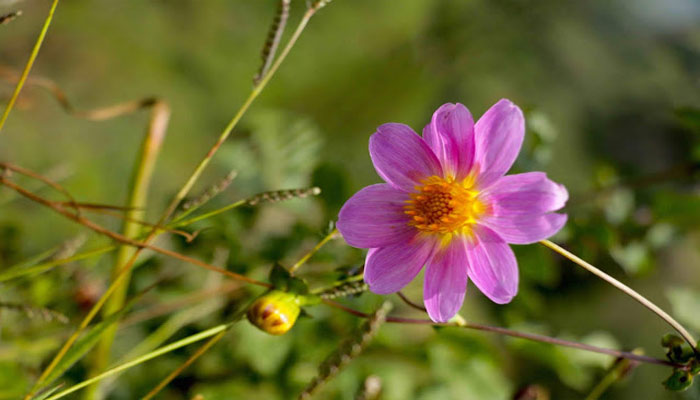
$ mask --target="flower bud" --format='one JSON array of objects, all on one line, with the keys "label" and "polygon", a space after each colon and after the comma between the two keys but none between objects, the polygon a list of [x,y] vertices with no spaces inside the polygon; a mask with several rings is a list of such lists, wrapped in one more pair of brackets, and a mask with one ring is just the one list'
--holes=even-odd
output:
[{"label": "flower bud", "polygon": [[253,325],[266,332],[273,335],[283,335],[292,328],[300,312],[299,298],[294,294],[276,290],[272,290],[257,298],[247,312],[247,318]]}]

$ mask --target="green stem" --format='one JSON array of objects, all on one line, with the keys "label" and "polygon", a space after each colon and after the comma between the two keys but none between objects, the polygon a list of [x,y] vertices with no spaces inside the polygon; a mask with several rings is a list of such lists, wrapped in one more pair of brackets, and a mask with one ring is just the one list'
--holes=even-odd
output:
[{"label": "green stem", "polygon": [[195,334],[183,339],[165,346],[135,359],[124,363],[110,369],[100,374],[64,390],[50,397],[45,400],[56,400],[85,387],[98,382],[107,377],[145,362],[162,355],[190,344],[216,335],[229,329],[232,323],[220,325],[202,332]]},{"label": "green stem", "polygon": [[167,226],[170,228],[176,228],[186,226],[191,224],[217,215],[246,204],[248,199],[243,199],[226,206],[197,216],[183,221],[178,221],[176,220],[172,223]]},{"label": "green stem", "polygon": [[[141,225],[135,221],[144,220],[150,184],[157,159],[165,137],[170,114],[170,110],[166,103],[156,102],[152,108],[148,128],[140,149],[140,155],[134,170],[128,202],[126,206],[128,210],[123,225],[123,235],[128,238],[137,238],[141,231]],[[105,331],[97,347],[91,367],[91,375],[101,371],[109,364],[111,349],[118,325],[114,324]],[[131,274],[127,271],[112,296],[103,309],[103,316],[107,316],[119,310],[123,307],[126,297]],[[116,277],[119,271],[119,267],[127,262],[138,250],[132,246],[122,245],[118,250],[112,273],[112,280]],[[82,396],[86,400],[92,400],[100,398],[99,385],[94,385]]]},{"label": "green stem", "polygon": [[631,297],[656,314],[671,326],[685,339],[692,349],[696,351],[697,343],[690,333],[677,321],[655,304],[637,292],[604,272],[554,243],[548,240],[542,240],[540,243],[572,261],[610,284],[624,293]]},{"label": "green stem", "polygon": [[33,65],[36,59],[52,20],[59,1],[60,0],[54,0],[48,14],[41,31],[18,82],[0,120],[0,131],[1,131],[23,87]]},{"label": "green stem", "polygon": [[323,238],[318,244],[307,253],[296,263],[288,271],[293,274],[295,271],[307,261],[328,242],[337,236],[338,232],[338,229],[333,229],[330,233]]}]

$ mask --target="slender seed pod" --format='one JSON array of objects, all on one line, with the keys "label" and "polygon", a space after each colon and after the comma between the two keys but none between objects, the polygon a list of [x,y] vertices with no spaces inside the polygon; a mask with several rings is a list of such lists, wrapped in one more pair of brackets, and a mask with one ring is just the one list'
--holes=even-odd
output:
[{"label": "slender seed pod", "polygon": [[304,198],[310,196],[315,196],[321,194],[321,189],[317,187],[310,187],[312,188],[296,189],[272,191],[260,193],[246,200],[248,205],[253,206],[262,203],[273,203],[287,200],[295,198]]},{"label": "slender seed pod", "polygon": [[294,294],[276,290],[271,290],[262,295],[252,304],[247,313],[248,320],[254,325],[263,331],[273,335],[282,335],[289,331],[294,325],[301,311],[299,297]]},{"label": "slender seed pod", "polygon": [[263,62],[258,73],[254,78],[254,84],[258,85],[259,83],[267,73],[274,60],[276,52],[282,37],[289,15],[291,0],[280,0],[277,13],[274,18],[269,31],[261,56]]},{"label": "slender seed pod", "polygon": [[318,294],[322,299],[333,299],[341,297],[346,297],[362,293],[369,290],[369,286],[363,281],[351,281],[349,282],[345,282],[337,286],[328,289]]}]

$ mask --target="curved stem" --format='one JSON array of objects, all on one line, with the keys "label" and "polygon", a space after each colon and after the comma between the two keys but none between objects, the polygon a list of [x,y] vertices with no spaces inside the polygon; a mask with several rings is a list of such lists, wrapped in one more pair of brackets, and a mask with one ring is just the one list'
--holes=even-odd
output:
[{"label": "curved stem", "polygon": [[427,309],[419,304],[416,303],[411,300],[400,291],[396,293],[404,303],[405,303],[411,307],[418,310],[423,312],[427,312]]},{"label": "curved stem", "polygon": [[25,82],[36,59],[54,15],[56,9],[59,2],[59,0],[54,0],[48,14],[41,31],[39,35],[19,80],[0,120],[0,131],[1,131],[20,93]]},{"label": "curved stem", "polygon": [[[386,321],[391,323],[420,324],[436,326],[453,327],[458,327],[494,333],[502,335],[567,347],[623,358],[629,359],[652,364],[660,365],[683,369],[688,367],[665,360],[622,351],[589,345],[582,343],[564,340],[547,336],[515,331],[509,329],[468,322],[459,322],[437,323],[430,320],[395,317],[387,317]],[[334,301],[323,299],[323,303],[356,316],[364,318],[368,318],[370,315],[360,311],[352,309]]]},{"label": "curved stem", "polygon": [[548,240],[542,240],[540,243],[572,261],[610,284],[637,301],[660,317],[672,327],[684,338],[694,351],[697,351],[696,347],[697,343],[690,333],[678,322],[663,310],[652,302],[634,290],[592,265],[554,243]]}]

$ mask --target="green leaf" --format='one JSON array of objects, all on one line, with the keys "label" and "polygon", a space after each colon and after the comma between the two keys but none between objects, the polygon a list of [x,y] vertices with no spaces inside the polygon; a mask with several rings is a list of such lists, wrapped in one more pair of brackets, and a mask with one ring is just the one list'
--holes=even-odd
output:
[{"label": "green leaf", "polygon": [[688,371],[680,370],[674,370],[673,374],[665,381],[663,383],[666,389],[673,391],[683,391],[687,389],[692,385],[693,377]]},{"label": "green leaf", "polygon": [[671,304],[673,313],[680,321],[696,331],[700,331],[700,291],[689,288],[679,287],[671,288],[666,292]]}]

